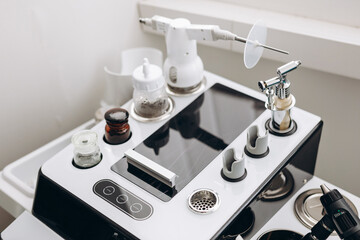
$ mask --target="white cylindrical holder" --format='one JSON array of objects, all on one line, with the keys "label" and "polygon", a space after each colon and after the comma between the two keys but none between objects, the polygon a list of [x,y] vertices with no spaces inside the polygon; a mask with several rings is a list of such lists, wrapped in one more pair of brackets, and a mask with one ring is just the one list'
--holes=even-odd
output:
[{"label": "white cylindrical holder", "polygon": [[151,63],[161,67],[163,66],[163,56],[161,51],[157,49],[153,48],[131,48],[123,51],[119,54],[115,54],[111,61],[109,61],[109,64],[104,67],[105,79],[105,91],[103,99],[101,101],[101,106],[106,108],[105,113],[108,108],[115,107],[120,107],[132,97],[132,74],[136,67],[142,64],[145,57],[148,58]]},{"label": "white cylindrical holder", "polygon": [[131,75],[123,75],[119,73],[114,72],[109,69],[109,67],[105,66],[104,68],[106,84],[105,85],[105,92],[103,101],[101,103],[102,106],[105,107],[107,106],[112,107],[120,106],[130,99],[131,99],[132,95],[132,86]]}]

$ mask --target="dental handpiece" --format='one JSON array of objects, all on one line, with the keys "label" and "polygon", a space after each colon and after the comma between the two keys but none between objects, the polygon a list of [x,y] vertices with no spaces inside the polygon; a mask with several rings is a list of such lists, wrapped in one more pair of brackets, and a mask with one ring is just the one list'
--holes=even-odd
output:
[{"label": "dental handpiece", "polygon": [[360,220],[358,217],[347,203],[339,191],[335,189],[331,190],[323,184],[321,187],[324,195],[319,198],[325,210],[327,215],[329,215],[333,223],[334,223],[335,229],[341,239],[350,240],[360,240]]},{"label": "dental handpiece", "polygon": [[325,210],[325,214],[323,218],[311,229],[311,232],[304,236],[301,240],[326,240],[335,229],[340,239],[351,240],[360,240],[360,220],[358,217],[347,203],[339,191],[335,189],[331,190],[323,184],[321,188],[324,195],[319,198]]},{"label": "dental handpiece", "polygon": [[[190,39],[195,40],[204,40],[215,41],[220,39],[223,40],[231,40],[241,42],[246,44],[247,43],[253,44],[257,47],[262,47],[266,49],[274,51],[285,54],[289,54],[289,52],[263,44],[256,40],[251,40],[237,36],[237,35],[229,31],[225,30],[219,28],[219,26],[213,25],[209,25],[191,24],[185,29]],[[147,26],[151,27],[155,30],[162,33],[166,33],[169,26],[172,20],[172,19],[167,18],[159,16],[154,16],[151,18],[140,18],[139,22]]]}]

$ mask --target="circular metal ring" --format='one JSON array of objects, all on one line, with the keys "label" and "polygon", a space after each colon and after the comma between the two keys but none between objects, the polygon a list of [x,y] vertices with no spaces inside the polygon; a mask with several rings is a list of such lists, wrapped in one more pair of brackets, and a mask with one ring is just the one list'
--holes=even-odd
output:
[{"label": "circular metal ring", "polygon": [[175,106],[174,100],[170,97],[168,97],[168,100],[169,106],[165,113],[159,116],[155,117],[144,117],[136,113],[135,110],[134,102],[131,103],[130,109],[130,113],[131,117],[138,121],[143,122],[152,122],[161,121],[169,118],[174,109],[174,104]]},{"label": "circular metal ring", "polygon": [[172,87],[167,84],[166,86],[166,90],[169,95],[180,97],[187,96],[195,95],[204,91],[206,84],[206,78],[204,77],[200,82],[200,83],[193,87],[185,88],[180,88]]},{"label": "circular metal ring", "polygon": [[[320,198],[323,194],[321,189],[310,189],[300,194],[296,199],[294,205],[294,210],[296,216],[303,225],[310,229],[323,217],[323,207],[321,203]],[[349,199],[344,196],[344,198],[349,205],[358,216],[357,209],[353,203]],[[331,234],[336,236],[336,233]]]},{"label": "circular metal ring", "polygon": [[220,204],[220,199],[217,193],[209,189],[199,189],[195,191],[188,197],[188,205],[191,210],[197,213],[204,214],[208,214],[213,212],[217,210]]}]

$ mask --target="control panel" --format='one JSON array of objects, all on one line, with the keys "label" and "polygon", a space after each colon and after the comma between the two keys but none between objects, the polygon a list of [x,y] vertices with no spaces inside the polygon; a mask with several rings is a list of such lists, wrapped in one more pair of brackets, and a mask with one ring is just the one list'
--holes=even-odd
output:
[{"label": "control panel", "polygon": [[94,185],[93,189],[94,193],[120,210],[131,217],[136,220],[144,220],[148,218],[152,215],[153,211],[152,206],[135,195],[117,184],[110,180],[105,179],[99,181]]}]

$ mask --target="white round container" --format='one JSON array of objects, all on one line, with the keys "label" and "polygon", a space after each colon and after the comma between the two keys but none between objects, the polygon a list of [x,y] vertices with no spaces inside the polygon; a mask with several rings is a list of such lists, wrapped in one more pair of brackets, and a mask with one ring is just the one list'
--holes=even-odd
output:
[{"label": "white round container", "polygon": [[135,113],[140,116],[146,118],[155,118],[160,116],[164,114],[168,111],[169,107],[168,95],[167,95],[165,87],[165,81],[160,67],[156,65],[150,64],[147,58],[144,58],[144,63],[140,66],[135,69],[132,76],[134,90],[133,94],[134,108]]}]

